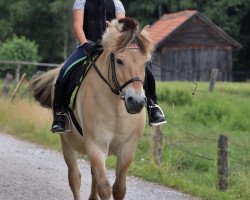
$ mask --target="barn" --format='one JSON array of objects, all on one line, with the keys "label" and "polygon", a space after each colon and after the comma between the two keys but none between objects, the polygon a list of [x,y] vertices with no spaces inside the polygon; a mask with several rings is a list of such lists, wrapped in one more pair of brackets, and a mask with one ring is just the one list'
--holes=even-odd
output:
[{"label": "barn", "polygon": [[229,36],[224,31],[209,20],[196,10],[186,10],[180,12],[163,15],[161,19],[155,22],[150,29],[150,38],[155,42],[156,48],[153,58],[152,71],[155,76],[156,80],[166,81],[183,80],[183,76],[190,80],[201,81],[207,81],[210,79],[210,75],[213,68],[217,68],[219,72],[217,79],[223,81],[232,81],[232,50],[241,48],[240,44]]}]

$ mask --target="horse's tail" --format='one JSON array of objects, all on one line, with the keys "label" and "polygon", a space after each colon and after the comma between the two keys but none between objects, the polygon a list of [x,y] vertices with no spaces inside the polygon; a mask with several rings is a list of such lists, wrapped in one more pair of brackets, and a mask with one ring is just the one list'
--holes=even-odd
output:
[{"label": "horse's tail", "polygon": [[59,70],[59,68],[55,68],[57,69],[54,69],[36,76],[32,79],[30,83],[29,88],[32,93],[32,96],[44,107],[51,108],[52,106],[52,104],[51,93],[54,79]]}]

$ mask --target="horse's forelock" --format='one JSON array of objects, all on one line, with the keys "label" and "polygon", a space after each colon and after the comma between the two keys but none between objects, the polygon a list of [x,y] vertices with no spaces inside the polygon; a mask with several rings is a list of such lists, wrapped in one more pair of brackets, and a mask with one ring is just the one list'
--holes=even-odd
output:
[{"label": "horse's forelock", "polygon": [[138,47],[141,52],[144,56],[149,56],[151,52],[150,47],[151,49],[151,45],[150,40],[138,32],[133,33],[132,31],[128,30],[129,31],[122,32],[120,36],[118,37],[116,42],[115,45],[115,49],[114,47],[115,52],[117,52],[124,49],[131,43],[135,43]]},{"label": "horse's forelock", "polygon": [[109,49],[115,53],[116,52],[123,50],[132,42],[136,44],[140,50],[143,55],[148,57],[149,58],[150,58],[151,52],[151,44],[150,40],[141,34],[139,30],[139,26],[137,21],[132,18],[127,17],[119,20],[114,20],[111,22],[115,29],[107,29],[103,36],[103,41],[102,41],[104,49]]}]

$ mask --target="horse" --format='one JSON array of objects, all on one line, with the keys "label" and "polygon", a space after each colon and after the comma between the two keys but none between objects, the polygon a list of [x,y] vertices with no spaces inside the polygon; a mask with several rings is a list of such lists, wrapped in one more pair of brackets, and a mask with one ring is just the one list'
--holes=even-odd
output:
[{"label": "horse", "polygon": [[[74,112],[77,119],[82,129],[83,135],[81,136],[73,124],[69,133],[60,135],[62,147],[63,155],[68,168],[68,180],[75,200],[80,200],[80,194],[81,176],[77,162],[77,153],[81,153],[87,155],[90,163],[92,178],[91,192],[89,198],[92,200],[100,199],[105,200],[110,199],[112,194],[115,200],[120,200],[125,198],[126,188],[126,178],[129,167],[135,155],[138,141],[143,134],[146,122],[146,116],[145,109],[146,99],[143,87],[145,76],[145,64],[151,59],[151,55],[153,44],[149,37],[149,26],[145,26],[141,31],[134,19],[124,18],[124,20],[107,22],[107,27],[102,39],[103,51],[99,57],[90,69],[79,88],[75,103]],[[55,79],[60,69],[54,69],[36,77],[31,83],[34,98],[39,101],[42,106],[51,108],[53,97]],[[116,178],[112,188],[107,176],[105,162],[108,155],[114,155],[117,157],[116,174]]]}]

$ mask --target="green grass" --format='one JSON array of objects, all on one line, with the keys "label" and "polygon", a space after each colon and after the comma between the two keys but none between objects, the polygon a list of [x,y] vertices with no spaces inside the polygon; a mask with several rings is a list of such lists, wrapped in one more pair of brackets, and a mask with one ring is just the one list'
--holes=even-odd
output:
[{"label": "green grass", "polygon": [[[214,93],[208,93],[208,83],[199,83],[196,95],[191,95],[195,86],[187,82],[168,82],[166,83],[158,83],[157,87],[159,102],[164,111],[167,116],[168,122],[163,128],[164,139],[163,162],[160,167],[154,164],[151,152],[150,127],[147,126],[144,135],[139,142],[135,158],[129,169],[129,174],[141,177],[147,180],[153,181],[205,199],[217,200],[226,199],[250,199],[250,148],[249,144],[250,126],[250,83],[218,83],[216,84]],[[0,128],[21,138],[55,149],[60,150],[59,138],[49,132],[51,119],[50,111],[41,108],[36,104],[26,99],[20,100],[12,104],[5,100],[0,99]],[[228,135],[229,139],[229,186],[227,192],[220,192],[217,188],[217,141],[220,134]],[[116,161],[115,157],[111,156],[106,162],[109,167],[114,168]],[[213,160],[207,160],[194,155],[200,155]]]}]

